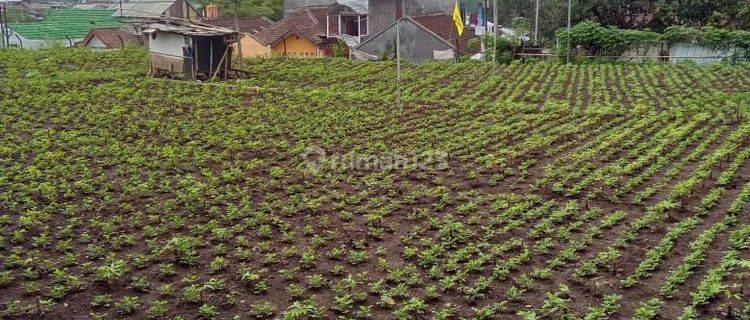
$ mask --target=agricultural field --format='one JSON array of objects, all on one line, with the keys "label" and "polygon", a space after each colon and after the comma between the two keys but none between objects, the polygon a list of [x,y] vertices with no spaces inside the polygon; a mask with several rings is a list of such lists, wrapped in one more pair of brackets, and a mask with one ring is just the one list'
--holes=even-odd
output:
[{"label": "agricultural field", "polygon": [[130,318],[219,319],[748,319],[750,306],[750,67],[733,66],[519,63],[495,67],[481,63],[438,63],[405,66],[401,88],[395,84],[394,63],[338,60],[268,60],[245,63],[253,78],[226,82],[200,83],[148,78],[146,53],[130,50],[109,53],[58,49],[43,51],[0,51],[0,313],[10,319]]}]

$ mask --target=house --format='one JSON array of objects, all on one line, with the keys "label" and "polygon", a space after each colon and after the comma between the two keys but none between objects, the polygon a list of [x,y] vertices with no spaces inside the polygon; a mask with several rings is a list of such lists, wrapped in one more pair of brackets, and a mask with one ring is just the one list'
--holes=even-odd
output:
[{"label": "house", "polygon": [[156,22],[137,25],[138,30],[144,35],[148,46],[151,67],[149,74],[155,76],[163,75],[188,79],[207,79],[217,76],[226,77],[231,69],[232,45],[238,41],[239,35],[234,30],[200,23],[187,23],[181,20],[173,19],[161,19]]},{"label": "house", "polygon": [[475,36],[473,30],[467,28],[461,37],[457,37],[456,31],[450,16],[442,11],[430,14],[414,16],[404,16],[390,26],[375,34],[358,46],[355,55],[360,58],[371,59],[392,58],[395,52],[396,36],[396,27],[399,27],[401,46],[401,55],[403,59],[418,62],[435,59],[440,60],[451,59],[455,58],[455,51],[465,55],[470,55],[476,53],[475,48],[469,48],[469,40]]},{"label": "house", "polygon": [[[354,8],[367,8],[366,13],[367,34],[372,34],[380,31],[390,26],[398,19],[406,15],[413,16],[417,16],[435,12],[444,12],[448,13],[452,12],[454,6],[455,0],[284,0],[284,10],[285,16],[291,15],[298,9],[303,7],[329,5],[336,3]],[[363,38],[367,38],[367,35],[363,35]]]},{"label": "house", "polygon": [[58,46],[69,47],[84,40],[90,30],[97,28],[118,28],[124,24],[120,21],[112,17],[113,11],[107,10],[52,9],[43,12],[42,20],[33,22],[11,23],[7,25],[10,31],[8,37],[11,46],[33,49]]},{"label": "house", "polygon": [[112,16],[130,19],[169,18],[179,18],[197,21],[200,20],[200,15],[193,5],[186,0],[131,0],[127,2],[114,2],[108,9],[116,11]]},{"label": "house", "polygon": [[90,30],[88,34],[83,40],[82,45],[96,50],[106,50],[122,48],[126,46],[143,46],[143,38],[135,35],[131,32],[126,31],[119,28],[98,28]]},{"label": "house", "polygon": [[271,48],[261,41],[261,34],[275,23],[266,17],[251,17],[238,19],[236,25],[234,19],[229,18],[225,19],[213,19],[204,21],[209,24],[237,31],[236,27],[239,26],[239,30],[241,34],[241,38],[239,43],[243,58],[271,57],[272,53]]},{"label": "house", "polygon": [[[366,32],[366,24],[362,13],[348,6],[337,4],[311,6],[299,8],[259,34],[258,39],[271,50],[272,56],[284,56],[313,58],[328,56],[333,56],[337,54],[348,55],[349,48],[357,45],[361,36]],[[346,21],[359,21],[359,24],[347,24]]]}]

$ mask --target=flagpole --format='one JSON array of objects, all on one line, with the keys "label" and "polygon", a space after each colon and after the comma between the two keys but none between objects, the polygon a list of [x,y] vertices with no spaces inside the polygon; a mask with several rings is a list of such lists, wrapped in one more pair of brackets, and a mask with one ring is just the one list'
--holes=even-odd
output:
[{"label": "flagpole", "polygon": [[459,62],[460,50],[460,44],[459,40],[460,36],[457,35],[456,40],[456,58],[455,56],[456,62]]},{"label": "flagpole", "polygon": [[460,50],[460,44],[459,39],[463,32],[464,23],[463,25],[462,14],[460,10],[458,1],[456,1],[454,7],[453,13],[451,19],[452,25],[452,29],[455,29],[456,39],[455,56],[456,62],[459,62]]}]

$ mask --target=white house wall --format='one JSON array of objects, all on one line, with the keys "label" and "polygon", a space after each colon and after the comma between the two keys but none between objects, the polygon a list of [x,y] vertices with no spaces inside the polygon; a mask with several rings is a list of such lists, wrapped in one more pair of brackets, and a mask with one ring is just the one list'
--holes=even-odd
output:
[{"label": "white house wall", "polygon": [[87,46],[93,49],[107,49],[107,46],[97,37],[93,37],[89,42]]}]

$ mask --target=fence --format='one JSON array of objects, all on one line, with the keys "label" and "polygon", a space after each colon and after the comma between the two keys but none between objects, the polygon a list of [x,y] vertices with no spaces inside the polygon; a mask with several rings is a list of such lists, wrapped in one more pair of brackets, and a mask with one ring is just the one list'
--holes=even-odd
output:
[{"label": "fence", "polygon": [[[735,50],[729,55],[636,55],[632,54],[626,55],[595,55],[573,54],[570,59],[578,62],[595,60],[615,62],[635,62],[633,63],[646,62],[679,63],[690,62],[699,64],[718,63],[736,64],[750,62],[750,52],[739,50]],[[560,59],[564,60],[566,58],[565,54],[544,53],[540,54],[524,53],[518,53],[515,58],[523,60],[549,60]]]}]

